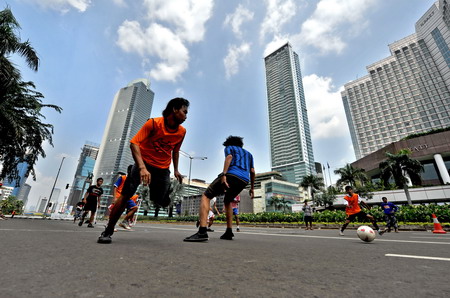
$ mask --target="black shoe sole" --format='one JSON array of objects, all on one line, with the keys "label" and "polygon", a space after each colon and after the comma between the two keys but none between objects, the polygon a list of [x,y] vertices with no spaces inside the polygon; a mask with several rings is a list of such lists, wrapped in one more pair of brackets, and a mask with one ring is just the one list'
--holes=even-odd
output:
[{"label": "black shoe sole", "polygon": [[223,234],[220,238],[220,239],[225,240],[233,240],[234,234],[229,235],[225,234]]},{"label": "black shoe sole", "polygon": [[109,244],[113,241],[109,238],[110,239],[101,239],[101,236],[97,241],[97,243],[105,244]]},{"label": "black shoe sole", "polygon": [[194,239],[186,238],[182,241],[189,242],[204,242],[209,240],[209,238],[200,238]]}]

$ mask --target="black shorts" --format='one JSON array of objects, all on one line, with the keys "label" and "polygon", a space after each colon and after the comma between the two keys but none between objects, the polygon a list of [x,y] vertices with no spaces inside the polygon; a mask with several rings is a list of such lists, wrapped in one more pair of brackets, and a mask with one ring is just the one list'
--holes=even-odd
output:
[{"label": "black shorts", "polygon": [[231,203],[240,193],[245,187],[249,183],[233,175],[226,174],[227,182],[229,186],[227,190],[221,182],[221,175],[218,176],[209,186],[204,193],[209,199],[211,199],[220,195],[225,194],[224,199],[224,203]]},{"label": "black shorts", "polygon": [[[145,163],[146,168],[150,172],[151,176],[150,187],[150,198],[153,202],[161,207],[167,207],[171,201],[169,196],[170,180],[170,169],[162,169],[153,167]],[[132,168],[126,179],[121,193],[124,197],[128,199],[132,197],[135,193],[138,187],[141,183],[140,172],[139,167],[135,164]]]},{"label": "black shorts", "polygon": [[353,221],[357,216],[359,220],[364,220],[366,219],[368,214],[367,214],[363,211],[361,211],[355,214],[349,215],[347,216],[347,220]]},{"label": "black shorts", "polygon": [[93,199],[95,200],[87,200],[86,204],[85,205],[83,210],[86,211],[96,212],[98,203],[97,200],[98,199]]},{"label": "black shorts", "polygon": [[311,216],[304,216],[304,219],[305,223],[311,223],[311,225],[313,221],[313,217]]}]

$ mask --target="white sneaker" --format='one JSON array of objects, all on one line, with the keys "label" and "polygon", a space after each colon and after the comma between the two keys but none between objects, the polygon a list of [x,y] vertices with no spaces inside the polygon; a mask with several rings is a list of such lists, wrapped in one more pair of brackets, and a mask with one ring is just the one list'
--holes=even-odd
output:
[{"label": "white sneaker", "polygon": [[131,229],[128,224],[129,223],[123,222],[118,225],[126,230],[131,230]]},{"label": "white sneaker", "polygon": [[344,236],[344,232],[341,230],[339,230],[339,234],[340,236]]}]

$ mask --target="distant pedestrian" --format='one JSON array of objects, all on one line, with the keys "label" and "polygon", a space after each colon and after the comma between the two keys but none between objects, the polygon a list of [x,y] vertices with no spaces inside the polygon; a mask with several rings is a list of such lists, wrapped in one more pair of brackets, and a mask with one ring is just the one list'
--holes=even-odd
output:
[{"label": "distant pedestrian", "polygon": [[376,231],[378,231],[379,235],[383,235],[384,231],[380,231],[380,229],[375,219],[372,215],[368,214],[361,210],[360,204],[364,207],[370,210],[370,206],[366,203],[360,199],[359,195],[353,192],[352,186],[346,186],[344,190],[348,193],[344,198],[346,206],[346,212],[347,218],[345,222],[342,226],[339,232],[340,236],[344,236],[344,231],[350,222],[354,220],[357,217],[361,219],[369,219],[372,223]]},{"label": "distant pedestrian", "polygon": [[112,243],[111,237],[114,232],[114,227],[125,209],[128,201],[135,193],[140,183],[150,186],[150,198],[158,208],[170,206],[171,200],[169,196],[170,178],[170,172],[169,168],[172,160],[174,169],[174,176],[181,183],[183,176],[178,172],[179,152],[187,130],[181,125],[187,118],[189,101],[183,98],[175,98],[169,101],[163,113],[163,117],[152,118],[147,121],[130,141],[130,147],[135,163],[126,179],[122,192],[111,211],[106,229],[102,233],[98,239],[97,243]]},{"label": "distant pedestrian", "polygon": [[233,215],[235,219],[237,227],[236,226],[236,231],[239,232],[240,232],[240,228],[239,226],[240,222],[239,217],[239,210],[240,196],[238,195],[231,203],[231,207],[233,211]]},{"label": "distant pedestrian", "polygon": [[103,195],[103,190],[101,186],[103,183],[103,178],[98,178],[95,185],[91,185],[86,192],[83,201],[85,203],[84,210],[80,221],[78,225],[81,226],[83,225],[86,216],[90,211],[90,215],[89,224],[86,226],[89,228],[94,228],[93,224],[95,220],[95,214],[97,210],[100,206],[100,201],[102,193]]},{"label": "distant pedestrian", "polygon": [[387,229],[387,232],[391,232],[392,226],[397,234],[398,232],[398,225],[395,213],[398,211],[398,206],[388,201],[386,197],[382,197],[382,198],[381,208],[383,209],[385,217]]},{"label": "distant pedestrian", "polygon": [[[313,210],[312,206],[308,205],[308,200],[306,200],[304,201],[304,205],[302,208],[304,215],[304,219],[306,227],[305,230],[313,230],[312,226],[313,220],[313,214],[314,210]],[[308,228],[308,224],[309,222],[309,226]]]},{"label": "distant pedestrian", "polygon": [[249,192],[252,200],[254,196],[254,186],[255,174],[253,158],[252,154],[243,148],[243,142],[241,137],[235,136],[229,136],[223,144],[225,147],[225,158],[223,170],[213,182],[209,186],[202,196],[200,204],[200,226],[198,232],[184,239],[184,241],[208,241],[207,224],[208,211],[211,199],[217,196],[224,194],[224,201],[226,213],[227,227],[226,231],[219,239],[232,240],[234,236],[232,229],[232,221],[233,211],[231,207],[231,203],[234,199],[247,185],[250,181],[250,188]]},{"label": "distant pedestrian", "polygon": [[14,217],[16,213],[15,210],[13,210],[11,216],[11,218],[15,218]]},{"label": "distant pedestrian", "polygon": [[74,216],[74,223],[81,218],[81,217],[85,203],[83,201],[83,200],[79,202],[76,205]]}]

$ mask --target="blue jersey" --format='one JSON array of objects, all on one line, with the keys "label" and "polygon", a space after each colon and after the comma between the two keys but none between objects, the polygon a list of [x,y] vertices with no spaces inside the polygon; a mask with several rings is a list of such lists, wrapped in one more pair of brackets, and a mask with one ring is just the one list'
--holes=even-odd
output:
[{"label": "blue jersey", "polygon": [[382,202],[384,203],[381,203],[381,207],[383,210],[385,214],[391,214],[395,213],[398,209],[398,207],[394,204],[390,202],[386,203]]},{"label": "blue jersey", "polygon": [[227,173],[235,176],[247,182],[251,181],[250,180],[250,169],[254,168],[253,157],[251,153],[244,149],[238,146],[226,146],[225,149],[225,156],[232,155],[232,160],[227,172]]}]

